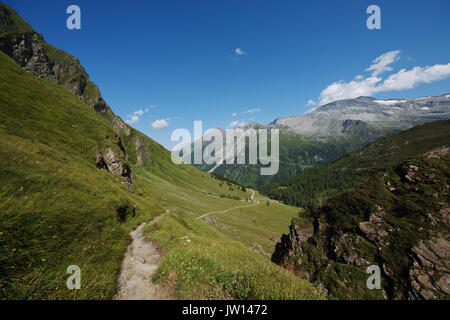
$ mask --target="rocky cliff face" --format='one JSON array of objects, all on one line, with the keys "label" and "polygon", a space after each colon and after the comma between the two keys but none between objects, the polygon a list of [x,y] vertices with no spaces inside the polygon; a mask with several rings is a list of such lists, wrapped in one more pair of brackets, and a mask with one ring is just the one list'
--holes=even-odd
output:
[{"label": "rocky cliff face", "polygon": [[136,153],[136,164],[141,167],[148,168],[149,168],[151,162],[150,153],[150,152],[144,141],[141,137],[137,136],[136,136],[133,141],[134,141],[134,145]]},{"label": "rocky cliff face", "polygon": [[133,180],[133,176],[131,170],[129,166],[126,162],[122,160],[120,156],[110,148],[108,148],[103,152],[97,153],[95,161],[98,168],[106,170],[117,176],[121,177],[123,182],[126,182],[129,186],[129,190],[133,192],[134,190]]},{"label": "rocky cliff face", "polygon": [[331,199],[324,205],[293,221],[288,235],[283,235],[272,256],[272,261],[284,266],[313,281],[321,282],[336,298],[358,298],[367,297],[368,291],[365,280],[369,276],[364,274],[369,265],[378,265],[382,271],[383,285],[381,296],[405,299],[448,299],[450,295],[450,215],[450,171],[450,147],[444,146],[422,156],[402,163],[391,170],[374,176],[364,185],[352,191]]},{"label": "rocky cliff face", "polygon": [[42,45],[43,38],[38,34],[33,32],[23,33],[25,34],[11,33],[7,34],[0,38],[0,50],[1,50],[12,58],[23,68],[27,71],[41,78],[46,78],[56,80],[56,79]]}]

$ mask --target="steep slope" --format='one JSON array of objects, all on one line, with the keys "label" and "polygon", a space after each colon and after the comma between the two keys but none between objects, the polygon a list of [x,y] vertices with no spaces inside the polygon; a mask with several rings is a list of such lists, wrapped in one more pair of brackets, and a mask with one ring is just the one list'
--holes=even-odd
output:
[{"label": "steep slope", "polygon": [[[1,197],[0,259],[2,295],[18,298],[53,298],[65,296],[83,298],[107,298],[113,294],[115,277],[123,252],[128,242],[127,230],[135,225],[138,219],[146,219],[163,211],[152,196],[148,188],[130,175],[121,175],[131,166],[126,153],[119,147],[117,134],[108,120],[98,115],[71,92],[55,83],[39,79],[22,71],[16,63],[1,52],[0,61],[2,72],[0,76],[0,143],[2,150],[0,154],[2,165],[0,172],[2,182]],[[83,271],[86,290],[71,294],[61,281],[67,267],[72,264],[79,265]],[[97,166],[96,155],[100,153],[109,154],[108,162],[102,170]],[[134,187],[134,193],[130,192],[130,182]]]},{"label": "steep slope", "polygon": [[[52,73],[38,74],[34,71],[41,63],[30,58],[24,65],[0,51],[0,145],[1,149],[0,188],[0,299],[110,299],[116,294],[118,275],[126,249],[130,241],[129,232],[141,224],[169,210],[156,224],[149,224],[145,231],[159,246],[164,255],[154,280],[163,284],[174,298],[324,298],[322,291],[270,262],[269,258],[252,248],[255,241],[269,253],[275,245],[268,237],[279,234],[297,212],[296,208],[274,203],[270,206],[263,205],[268,199],[258,195],[250,202],[252,192],[204,173],[189,165],[173,165],[169,152],[157,143],[125,124],[108,108],[98,108],[70,85],[53,77]],[[13,33],[26,43],[25,33],[34,31],[13,11],[0,3],[2,18],[2,36],[14,38]],[[81,290],[70,290],[66,287],[67,269],[71,264],[81,267]],[[30,46],[42,44],[38,37]],[[14,52],[9,45],[1,50]],[[215,221],[200,217],[206,214]],[[255,227],[254,220],[262,223]],[[18,45],[12,41],[13,50]]]},{"label": "steep slope", "polygon": [[[350,191],[342,193],[327,200],[323,206],[306,211],[293,221],[288,235],[283,235],[272,257],[273,261],[309,279],[323,284],[334,298],[347,299],[386,297],[400,299],[448,299],[450,295],[450,239],[449,235],[450,225],[449,213],[450,191],[450,150],[446,144],[425,153],[418,149],[416,156],[401,161],[367,176],[363,184]],[[380,266],[382,279],[382,290],[367,290],[365,270],[372,265]],[[422,125],[428,129],[441,129],[442,123]],[[386,153],[391,152],[393,144],[386,143],[384,149],[378,149]],[[425,132],[423,127],[415,130]]]}]

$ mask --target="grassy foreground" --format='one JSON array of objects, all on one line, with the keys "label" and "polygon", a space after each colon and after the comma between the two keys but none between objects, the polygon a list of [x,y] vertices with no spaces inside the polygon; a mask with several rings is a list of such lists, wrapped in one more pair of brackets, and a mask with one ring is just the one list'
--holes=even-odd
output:
[{"label": "grassy foreground", "polygon": [[[109,115],[99,115],[63,86],[43,79],[39,79],[25,72],[8,57],[0,52],[0,181],[0,299],[110,299],[116,293],[116,280],[125,251],[130,240],[128,233],[139,224],[163,213],[168,212],[156,225],[148,226],[147,232],[166,252],[155,278],[157,282],[164,284],[176,298],[298,299],[305,298],[324,298],[323,292],[309,283],[294,276],[284,269],[273,264],[264,252],[272,253],[275,243],[270,238],[281,233],[297,213],[295,208],[271,202],[256,193],[254,201],[241,201],[250,198],[251,190],[242,191],[239,187],[216,179],[188,165],[175,166],[171,162],[169,153],[158,144],[131,128],[128,135],[115,131]],[[117,137],[121,138],[128,155],[127,160],[133,172],[135,192],[130,192],[121,178],[96,167],[95,156],[98,151],[110,148],[120,154]],[[69,291],[66,286],[68,265],[78,265],[82,272],[82,289]],[[133,142],[136,137],[143,139],[150,156],[147,166],[137,166]],[[128,208],[126,219],[118,219],[119,208]],[[202,218],[198,217],[211,212],[217,212]]]}]

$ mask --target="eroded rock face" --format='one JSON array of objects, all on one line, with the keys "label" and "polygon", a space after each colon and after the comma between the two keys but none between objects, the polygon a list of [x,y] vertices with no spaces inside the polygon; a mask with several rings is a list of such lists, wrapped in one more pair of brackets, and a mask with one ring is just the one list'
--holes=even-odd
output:
[{"label": "eroded rock face", "polygon": [[292,223],[289,228],[290,231],[289,234],[282,234],[281,241],[276,244],[276,248],[271,258],[272,261],[278,264],[284,264],[289,258],[302,253],[301,243],[308,240],[313,234],[313,232],[310,226],[299,226],[298,224]]},{"label": "eroded rock face", "polygon": [[130,134],[130,129],[119,117],[115,117],[113,121],[113,126],[115,131],[119,134],[124,134],[127,136],[131,135]]},{"label": "eroded rock face", "polygon": [[128,164],[122,162],[118,154],[114,152],[110,147],[103,153],[97,153],[96,158],[96,164],[98,168],[106,170],[117,176],[122,177],[122,181],[128,183],[130,189],[134,190],[133,183],[133,178],[131,170]]},{"label": "eroded rock face", "polygon": [[150,157],[150,153],[147,148],[142,138],[138,137],[135,137],[134,142],[135,149],[137,153],[137,165],[143,167],[148,167],[151,161]]},{"label": "eroded rock face", "polygon": [[384,224],[384,216],[387,214],[381,206],[377,206],[376,211],[372,212],[370,216],[369,221],[359,223],[359,228],[366,238],[371,241],[375,243],[380,247],[385,246],[390,244],[385,240],[389,233],[388,230]]},{"label": "eroded rock face", "polygon": [[447,145],[443,145],[442,148],[435,150],[431,151],[425,155],[429,158],[442,158],[446,157],[450,155],[450,147]]},{"label": "eroded rock face", "polygon": [[24,34],[8,34],[0,39],[0,49],[17,62],[21,67],[37,76],[41,78],[47,78],[55,80],[55,76],[52,71],[52,67],[44,50],[42,45],[43,37],[36,33],[26,33]]},{"label": "eroded rock face", "polygon": [[363,269],[367,267],[373,263],[369,261],[360,256],[355,248],[355,244],[357,245],[365,240],[358,235],[342,234],[335,242],[334,252],[336,261],[355,266]]},{"label": "eroded rock face", "polygon": [[413,265],[409,272],[411,288],[409,292],[410,296],[415,298],[434,299],[438,298],[440,293],[444,293],[450,296],[450,271],[449,267],[450,251],[450,242],[441,236],[440,238],[434,238],[428,241],[420,241],[417,245],[412,248],[413,258],[414,260]]}]

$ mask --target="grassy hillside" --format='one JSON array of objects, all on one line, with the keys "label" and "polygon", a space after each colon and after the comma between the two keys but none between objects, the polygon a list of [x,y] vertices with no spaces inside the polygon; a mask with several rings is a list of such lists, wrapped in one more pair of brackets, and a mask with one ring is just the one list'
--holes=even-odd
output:
[{"label": "grassy hillside", "polygon": [[[18,298],[108,298],[115,292],[114,282],[124,249],[129,242],[127,232],[140,221],[163,211],[151,195],[150,190],[144,185],[137,184],[138,193],[130,194],[118,177],[98,169],[95,164],[95,153],[99,150],[108,147],[118,151],[113,139],[115,134],[109,121],[91,110],[67,89],[52,82],[36,78],[21,70],[11,59],[0,53],[0,61],[2,72],[0,76],[0,143],[2,151],[0,155],[2,165],[0,172],[2,182],[0,211],[1,215],[0,247],[2,296]],[[71,264],[79,265],[83,270],[85,290],[70,293],[64,285],[65,269]],[[132,207],[135,203],[138,212],[123,225],[118,222],[117,209],[122,206]]]},{"label": "grassy hillside", "polygon": [[373,173],[389,169],[400,162],[423,153],[433,148],[441,146],[450,141],[450,121],[440,121],[420,125],[396,135],[378,140],[363,148],[347,155],[334,162],[321,167],[309,169],[296,176],[276,184],[268,185],[260,189],[263,194],[288,204],[304,207],[311,206],[317,206],[329,197],[356,186]]},{"label": "grassy hillside", "polygon": [[[144,221],[166,212],[156,226],[149,226],[147,232],[166,252],[155,280],[167,285],[174,297],[189,298],[324,298],[323,293],[307,282],[274,265],[263,252],[271,252],[275,244],[269,238],[280,233],[298,211],[294,208],[272,202],[267,206],[267,199],[256,194],[254,201],[242,201],[251,197],[252,190],[243,191],[238,186],[219,180],[190,166],[172,164],[169,152],[148,138],[120,122],[120,119],[97,113],[62,84],[35,77],[24,71],[11,59],[0,51],[0,160],[2,164],[0,170],[0,298],[17,299],[109,299],[115,294],[117,277],[125,250],[130,240],[128,232]],[[122,164],[131,168],[133,190],[123,178],[97,166],[96,156],[107,149],[115,153]],[[66,268],[70,265],[79,265],[82,271],[82,289],[69,291],[66,286]],[[198,217],[212,212],[217,212],[202,218]]]}]

